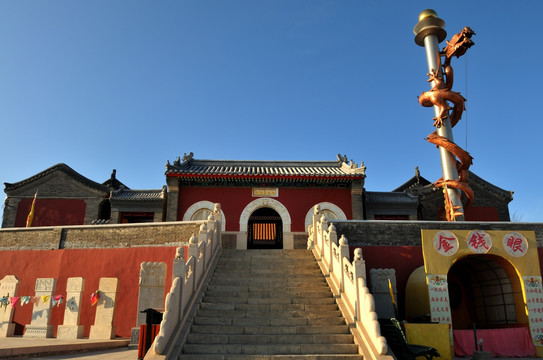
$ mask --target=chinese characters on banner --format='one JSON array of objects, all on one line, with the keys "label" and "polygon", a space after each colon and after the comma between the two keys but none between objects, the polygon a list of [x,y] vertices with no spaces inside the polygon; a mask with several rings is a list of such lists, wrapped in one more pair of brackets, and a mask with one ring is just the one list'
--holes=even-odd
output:
[{"label": "chinese characters on banner", "polygon": [[433,244],[435,250],[440,254],[444,256],[452,256],[458,251],[459,247],[459,243],[457,238],[452,232],[448,231],[439,231],[434,235]]},{"label": "chinese characters on banner", "polygon": [[485,254],[489,251],[492,246],[492,240],[490,236],[484,231],[478,230],[473,230],[468,234],[467,239],[467,245],[470,250],[474,253],[479,254]]},{"label": "chinese characters on banner", "polygon": [[449,297],[447,281],[447,275],[428,275],[428,285],[431,314],[431,322],[446,323],[451,324],[451,315],[449,301]]},{"label": "chinese characters on banner", "polygon": [[525,288],[527,307],[529,315],[530,329],[533,341],[536,346],[540,346],[543,345],[543,293],[542,280],[541,276],[525,276],[523,277]]},{"label": "chinese characters on banner", "polygon": [[526,239],[523,235],[516,232],[512,232],[505,235],[503,239],[503,246],[506,252],[510,255],[516,257],[521,257],[527,254],[528,248],[528,243]]},{"label": "chinese characters on banner", "polygon": [[[456,254],[459,249],[459,241],[455,234],[450,231],[439,231],[434,235],[433,242],[433,246],[436,252],[444,256],[452,256]],[[474,254],[487,254],[493,245],[492,237],[486,232],[482,230],[471,230],[466,238],[466,245]],[[528,250],[528,242],[522,234],[515,232],[510,232],[503,237],[502,244],[505,252],[514,257],[521,257],[526,255]]]}]

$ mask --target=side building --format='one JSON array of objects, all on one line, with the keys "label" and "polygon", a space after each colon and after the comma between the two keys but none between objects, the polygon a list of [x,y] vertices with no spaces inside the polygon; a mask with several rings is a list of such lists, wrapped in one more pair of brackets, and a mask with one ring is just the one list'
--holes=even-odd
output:
[{"label": "side building", "polygon": [[[311,222],[315,204],[329,220],[407,220],[440,221],[445,219],[443,192],[415,171],[415,175],[393,191],[368,191],[364,188],[366,175],[364,163],[358,165],[338,154],[336,161],[270,161],[206,160],[196,159],[191,153],[166,164],[165,179],[166,184],[162,189],[132,190],[116,179],[115,169],[107,181],[100,183],[90,180],[64,164],[58,164],[27,179],[14,183],[4,183],[6,195],[2,227],[24,227],[34,196],[38,190],[33,226],[81,225],[204,220],[213,210],[213,203],[220,203],[223,229],[223,246],[229,248],[304,248],[307,238],[306,231]],[[512,192],[504,190],[470,172],[469,183],[475,194],[475,202],[466,211],[466,221],[510,221],[508,205],[512,198]]]}]

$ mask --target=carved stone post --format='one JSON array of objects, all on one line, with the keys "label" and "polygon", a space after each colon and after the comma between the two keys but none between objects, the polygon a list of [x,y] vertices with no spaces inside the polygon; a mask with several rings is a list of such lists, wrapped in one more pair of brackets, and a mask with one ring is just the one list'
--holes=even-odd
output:
[{"label": "carved stone post", "polygon": [[195,257],[195,259],[198,259],[198,240],[194,234],[193,234],[189,240],[188,249],[188,257],[190,260],[190,257]]},{"label": "carved stone post", "polygon": [[183,317],[184,313],[183,312],[182,302],[183,296],[183,286],[185,281],[185,277],[186,263],[184,255],[184,248],[179,246],[176,250],[176,255],[173,262],[173,272],[172,283],[178,277],[181,284],[180,288],[179,297],[179,307],[178,312],[179,322]]},{"label": "carved stone post", "polygon": [[[339,270],[342,275],[341,276],[341,280],[340,289],[343,293],[344,289],[344,280],[345,273],[344,268],[345,270],[345,263],[344,265],[345,257],[348,261],[350,257],[349,254],[349,247],[347,238],[346,238],[343,234],[339,240],[339,256],[340,258],[339,263],[341,267]],[[336,269],[333,270],[336,271]]]},{"label": "carved stone post", "polygon": [[51,297],[56,287],[56,279],[52,278],[39,278],[36,280],[35,293],[37,300],[34,304],[32,316],[31,324],[27,325],[24,337],[31,338],[49,338],[53,337],[53,332],[54,326],[49,324],[52,305]]},{"label": "carved stone post", "polygon": [[[8,298],[8,303],[5,304],[5,309],[0,311],[0,337],[12,337],[14,334],[15,325],[12,321],[13,317],[13,309],[11,304]],[[0,298],[7,297],[16,297],[17,289],[19,281],[14,275],[6,275],[0,282]]]},{"label": "carved stone post", "polygon": [[363,278],[365,283],[366,283],[366,268],[365,261],[363,258],[362,253],[362,249],[357,247],[354,251],[354,259],[353,261],[354,273],[355,278],[363,277],[361,278]]},{"label": "carved stone post", "polygon": [[215,203],[214,206],[214,211],[213,211],[215,223],[214,235],[216,238],[217,243],[217,247],[222,248],[222,225],[221,204],[219,203]]},{"label": "carved stone post", "polygon": [[346,257],[348,260],[349,258],[349,247],[347,238],[346,238],[343,234],[339,240],[340,256],[341,258]]},{"label": "carved stone post", "polygon": [[99,284],[100,297],[96,306],[95,324],[90,327],[89,339],[113,339],[115,336],[115,328],[113,325],[116,302],[116,297],[118,289],[118,278],[101,278]]},{"label": "carved stone post", "polygon": [[337,234],[335,226],[334,227],[333,223],[330,223],[328,230],[330,243],[330,247],[332,243],[333,243],[337,245],[338,243]]},{"label": "carved stone post", "polygon": [[309,234],[308,243],[308,249],[312,249],[317,242],[317,224],[320,219],[320,207],[318,204],[314,206],[313,211],[312,222],[312,226],[311,230],[308,229]]},{"label": "carved stone post", "polygon": [[137,320],[136,327],[132,328],[131,337],[131,344],[137,344],[139,340],[139,330],[141,325],[146,323],[146,314],[141,312],[149,308],[158,309],[162,309],[164,305],[165,289],[165,282],[167,266],[164,262],[142,262],[140,266],[138,303],[137,312]]},{"label": "carved stone post", "polygon": [[63,325],[59,325],[57,331],[57,338],[62,339],[75,339],[82,338],[84,333],[84,325],[79,325],[82,295],[84,288],[84,278],[80,277],[73,277],[67,279],[66,293],[66,304],[64,316],[64,321]]},{"label": "carved stone post", "polygon": [[397,293],[396,288],[396,280],[395,269],[370,269],[371,289],[371,293],[373,294],[375,301],[375,310],[379,317],[380,318],[391,318],[396,316],[390,292],[389,281],[390,280],[395,298]]}]

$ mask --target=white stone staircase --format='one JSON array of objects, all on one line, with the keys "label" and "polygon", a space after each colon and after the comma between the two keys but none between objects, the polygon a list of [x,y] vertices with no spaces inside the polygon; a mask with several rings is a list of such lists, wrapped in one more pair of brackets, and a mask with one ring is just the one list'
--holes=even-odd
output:
[{"label": "white stone staircase", "polygon": [[330,290],[312,253],[307,250],[224,250],[197,312],[179,358],[215,360],[234,359],[270,360],[275,359],[301,359],[322,360],[363,359]]}]

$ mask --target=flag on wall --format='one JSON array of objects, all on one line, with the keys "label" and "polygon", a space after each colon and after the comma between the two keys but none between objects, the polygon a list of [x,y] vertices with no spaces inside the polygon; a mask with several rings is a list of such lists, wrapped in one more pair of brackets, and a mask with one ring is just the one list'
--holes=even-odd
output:
[{"label": "flag on wall", "polygon": [[34,215],[36,198],[37,198],[38,191],[36,191],[34,198],[32,202],[31,208],[29,213],[27,217],[26,223],[26,227],[31,227]]}]

